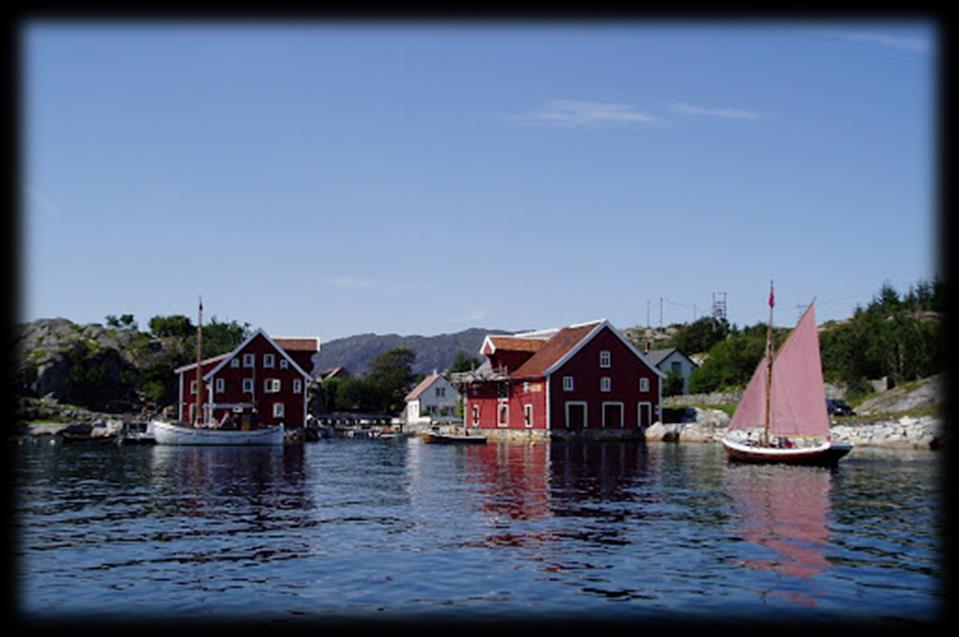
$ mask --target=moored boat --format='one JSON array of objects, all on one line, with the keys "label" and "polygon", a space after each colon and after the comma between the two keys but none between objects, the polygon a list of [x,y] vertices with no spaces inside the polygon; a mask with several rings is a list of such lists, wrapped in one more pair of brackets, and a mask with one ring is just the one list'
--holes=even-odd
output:
[{"label": "moored boat", "polygon": [[232,430],[214,429],[206,427],[197,427],[155,420],[151,422],[156,443],[162,445],[282,445],[284,441],[284,424],[267,428],[244,430]]},{"label": "moored boat", "polygon": [[117,438],[117,442],[122,445],[139,444],[154,444],[156,442],[151,422],[130,422],[124,424]]},{"label": "moored boat", "polygon": [[458,444],[462,443],[469,444],[486,444],[486,437],[482,436],[463,434],[447,434],[435,432],[427,432],[422,434],[423,442],[437,444]]},{"label": "moored boat", "polygon": [[[814,307],[812,302],[778,352],[773,351],[772,330],[773,291],[771,286],[769,300],[770,314],[765,355],[757,367],[738,405],[727,434],[722,441],[729,460],[744,462],[803,464],[810,465],[834,465],[853,448],[851,444],[833,442],[830,436]],[[759,430],[758,441],[741,435],[753,429]]]}]

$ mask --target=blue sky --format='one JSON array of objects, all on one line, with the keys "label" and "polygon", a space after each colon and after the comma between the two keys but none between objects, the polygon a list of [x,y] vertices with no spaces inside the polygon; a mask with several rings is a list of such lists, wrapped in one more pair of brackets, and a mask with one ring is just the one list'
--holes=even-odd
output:
[{"label": "blue sky", "polygon": [[900,290],[933,277],[939,264],[936,199],[936,25],[923,22],[581,22],[581,23],[357,22],[350,23],[28,22],[22,30],[22,319],[61,316],[79,322],[102,322],[106,314],[133,313],[142,327],[154,314],[194,314],[201,293],[207,317],[245,322],[277,335],[316,335],[326,340],[364,332],[433,335],[477,326],[510,329],[550,327],[605,317],[619,327],[650,324],[668,323],[689,321],[710,311],[713,292],[725,292],[729,319],[741,326],[766,320],[769,280],[776,280],[776,324],[792,325],[799,306],[816,297],[818,321],[847,317],[888,282]]}]

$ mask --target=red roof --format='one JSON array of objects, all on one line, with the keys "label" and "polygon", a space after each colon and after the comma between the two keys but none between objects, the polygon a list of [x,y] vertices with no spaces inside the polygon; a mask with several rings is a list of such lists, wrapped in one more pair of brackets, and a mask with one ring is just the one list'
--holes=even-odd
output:
[{"label": "red roof", "polygon": [[319,343],[317,338],[294,338],[274,337],[273,339],[276,344],[286,350],[291,351],[307,351],[314,352],[319,351]]},{"label": "red roof", "polygon": [[525,338],[509,336],[490,336],[489,339],[493,346],[497,349],[512,351],[535,352],[542,348],[546,341],[545,339]]},{"label": "red roof", "polygon": [[538,378],[543,377],[548,369],[574,348],[594,329],[603,321],[595,322],[561,329],[552,337],[545,341],[540,349],[522,365],[509,375],[514,378]]},{"label": "red roof", "polygon": [[417,386],[406,395],[405,401],[410,401],[418,399],[421,394],[437,379],[441,376],[437,373],[433,373],[424,378]]}]

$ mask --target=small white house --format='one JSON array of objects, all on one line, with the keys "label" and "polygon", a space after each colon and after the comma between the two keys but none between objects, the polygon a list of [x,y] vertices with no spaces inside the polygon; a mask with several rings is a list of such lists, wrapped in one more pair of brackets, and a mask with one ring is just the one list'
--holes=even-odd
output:
[{"label": "small white house", "polygon": [[646,352],[646,359],[664,374],[675,373],[683,378],[683,394],[689,394],[689,378],[692,372],[699,366],[689,358],[686,354],[675,348],[670,348],[666,349],[651,349]]},{"label": "small white house", "polygon": [[457,418],[457,406],[461,397],[456,389],[441,375],[434,371],[409,392],[405,399],[407,404],[405,417],[408,424],[429,424],[437,421]]}]

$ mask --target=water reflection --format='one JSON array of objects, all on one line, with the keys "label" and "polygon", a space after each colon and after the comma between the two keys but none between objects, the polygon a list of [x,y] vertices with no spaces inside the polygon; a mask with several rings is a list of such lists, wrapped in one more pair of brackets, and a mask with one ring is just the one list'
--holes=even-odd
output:
[{"label": "water reflection", "polygon": [[307,479],[304,468],[304,450],[302,445],[242,447],[217,446],[203,447],[157,445],[153,447],[150,461],[152,482],[158,502],[166,501],[175,506],[177,515],[197,517],[249,508],[266,517],[283,510],[307,510],[313,508],[313,503],[305,488]]},{"label": "water reflection", "polygon": [[[734,501],[740,516],[733,525],[735,532],[772,557],[750,557],[740,561],[746,567],[807,580],[827,570],[830,565],[824,554],[829,542],[829,531],[825,522],[830,509],[831,473],[829,469],[812,467],[738,465],[729,467],[727,478],[727,489]],[[816,606],[816,598],[793,588],[793,584],[787,580],[776,580],[782,590],[764,591],[761,596],[769,595],[785,598],[790,602],[808,606]]]}]

